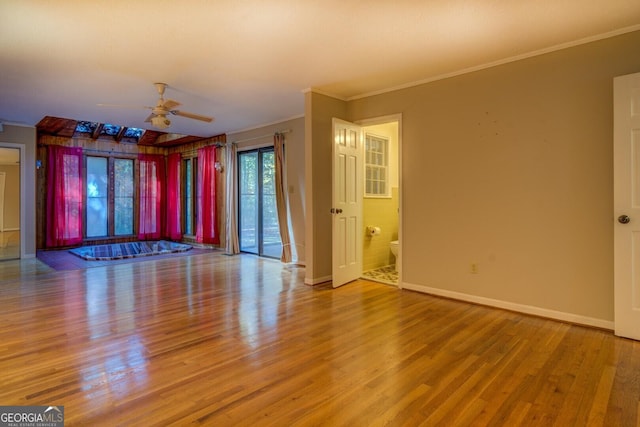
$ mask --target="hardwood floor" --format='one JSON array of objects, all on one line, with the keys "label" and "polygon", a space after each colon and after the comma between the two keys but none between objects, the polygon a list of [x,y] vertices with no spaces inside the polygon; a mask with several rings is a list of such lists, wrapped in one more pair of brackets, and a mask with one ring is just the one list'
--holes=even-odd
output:
[{"label": "hardwood floor", "polygon": [[0,280],[0,405],[64,405],[67,426],[132,425],[300,426],[529,425],[581,426],[586,425],[637,426],[640,395],[640,343],[614,337],[612,333],[429,296],[373,282],[357,281],[335,290],[327,286],[310,287],[303,284],[304,269],[282,267],[279,262],[248,256],[227,257],[218,253],[61,272],[26,265],[19,275],[6,268]]}]

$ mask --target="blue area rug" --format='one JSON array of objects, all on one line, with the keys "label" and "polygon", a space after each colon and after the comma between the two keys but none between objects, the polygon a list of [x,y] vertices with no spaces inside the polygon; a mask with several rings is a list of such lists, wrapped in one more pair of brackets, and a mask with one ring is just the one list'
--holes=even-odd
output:
[{"label": "blue area rug", "polygon": [[134,242],[88,246],[70,249],[69,252],[79,257],[89,261],[116,260],[127,258],[165,254],[177,252],[183,252],[192,249],[191,245],[167,241],[141,241]]}]

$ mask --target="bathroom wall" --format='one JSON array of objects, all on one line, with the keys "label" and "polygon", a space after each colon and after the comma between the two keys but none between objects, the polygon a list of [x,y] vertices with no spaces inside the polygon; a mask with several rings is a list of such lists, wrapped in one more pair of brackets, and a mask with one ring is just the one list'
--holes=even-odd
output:
[{"label": "bathroom wall", "polygon": [[363,209],[363,227],[376,226],[381,228],[381,235],[369,237],[365,231],[363,241],[363,271],[366,271],[394,264],[395,258],[390,251],[389,245],[391,241],[398,239],[399,212],[398,165],[398,122],[393,122],[365,127],[364,131],[389,138],[389,157],[391,198],[364,198]]},{"label": "bathroom wall", "polygon": [[363,217],[364,226],[373,225],[381,228],[381,235],[368,236],[365,231],[363,241],[363,271],[366,271],[393,264],[395,263],[395,257],[391,254],[389,246],[390,242],[398,239],[398,187],[393,187],[391,198],[365,198],[363,208],[364,212]]}]

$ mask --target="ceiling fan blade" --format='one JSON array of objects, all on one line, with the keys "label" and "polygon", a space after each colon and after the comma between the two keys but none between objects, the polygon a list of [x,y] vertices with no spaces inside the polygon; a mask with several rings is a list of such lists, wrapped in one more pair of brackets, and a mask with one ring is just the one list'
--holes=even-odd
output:
[{"label": "ceiling fan blade", "polygon": [[139,106],[123,104],[118,104],[102,103],[98,103],[97,106],[104,107],[128,108],[131,109],[151,109],[154,107],[146,106]]},{"label": "ceiling fan blade", "polygon": [[167,99],[166,101],[165,99],[162,105],[165,109],[170,110],[178,106],[183,105],[179,102],[171,99]]},{"label": "ceiling fan blade", "polygon": [[177,110],[170,110],[171,114],[188,118],[202,121],[207,122],[211,122],[215,119],[214,118],[196,114]]},{"label": "ceiling fan blade", "polygon": [[146,122],[150,123],[152,118],[156,116],[156,114],[154,113],[152,113],[143,121]]}]

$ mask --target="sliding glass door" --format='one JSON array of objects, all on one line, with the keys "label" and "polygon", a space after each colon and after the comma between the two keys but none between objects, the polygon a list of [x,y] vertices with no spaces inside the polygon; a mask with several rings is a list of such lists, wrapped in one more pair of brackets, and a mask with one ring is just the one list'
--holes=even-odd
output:
[{"label": "sliding glass door", "polygon": [[280,258],[282,245],[279,232],[275,193],[275,159],[273,147],[268,147],[238,153],[239,205],[239,230],[240,250],[262,256]]}]

